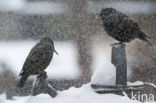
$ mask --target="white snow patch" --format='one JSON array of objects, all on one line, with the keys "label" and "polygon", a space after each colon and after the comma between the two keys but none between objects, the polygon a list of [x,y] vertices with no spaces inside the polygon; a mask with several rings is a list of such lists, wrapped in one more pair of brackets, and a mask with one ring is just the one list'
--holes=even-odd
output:
[{"label": "white snow patch", "polygon": [[95,70],[93,75],[91,81],[92,84],[107,85],[115,85],[116,70],[115,66],[111,63],[111,46],[105,45],[101,45],[101,46],[96,43],[96,44],[92,52],[93,54],[93,66],[92,64],[93,70]]},{"label": "white snow patch", "polygon": [[81,87],[82,88],[77,88],[73,87],[68,90],[63,91],[58,93],[57,97],[55,98],[51,98],[49,95],[45,94],[41,94],[37,96],[18,97],[14,97],[14,100],[10,101],[12,100],[7,100],[6,101],[5,96],[4,94],[0,95],[0,102],[3,103],[105,103],[103,102],[108,103],[142,103],[140,102],[131,100],[127,97],[125,96],[121,96],[113,94],[99,94],[95,93],[93,89],[90,86],[90,84],[88,84]]},{"label": "white snow patch", "polygon": [[60,14],[66,12],[68,8],[66,4],[54,2],[46,1],[37,1],[29,2],[25,0],[3,0],[1,1],[0,2],[0,11],[8,12],[11,11],[17,12],[23,14],[35,14],[39,15],[52,14]]},{"label": "white snow patch", "polygon": [[116,70],[115,66],[108,61],[105,60],[103,64],[103,66],[100,66],[102,67],[96,69],[92,77],[91,82],[92,84],[105,85],[115,85],[116,71]]},{"label": "white snow patch", "polygon": [[133,83],[131,82],[127,82],[127,85],[131,86],[140,85],[144,85],[144,82],[140,81],[137,81]]}]

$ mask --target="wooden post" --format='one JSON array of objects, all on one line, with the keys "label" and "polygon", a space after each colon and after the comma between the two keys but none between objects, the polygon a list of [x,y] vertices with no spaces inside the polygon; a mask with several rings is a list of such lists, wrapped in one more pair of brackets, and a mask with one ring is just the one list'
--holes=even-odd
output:
[{"label": "wooden post", "polygon": [[127,68],[126,55],[125,48],[125,44],[113,44],[112,47],[112,63],[115,65],[116,69],[116,85],[125,85],[126,87],[127,83]]},{"label": "wooden post", "polygon": [[54,97],[52,98],[56,97],[57,93],[55,89],[49,84],[48,83],[45,76],[41,74],[37,76],[37,80],[35,81],[34,82],[32,90],[31,95],[35,96],[42,93],[47,93],[52,97]]}]

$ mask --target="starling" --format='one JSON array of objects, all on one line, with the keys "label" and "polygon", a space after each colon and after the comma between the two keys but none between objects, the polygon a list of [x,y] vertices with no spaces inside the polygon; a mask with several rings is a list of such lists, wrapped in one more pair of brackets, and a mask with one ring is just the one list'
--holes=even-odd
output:
[{"label": "starling", "polygon": [[101,11],[101,12],[98,16],[102,19],[104,28],[108,35],[109,35],[120,42],[120,43],[125,42],[129,42],[135,39],[136,38],[140,39],[146,42],[150,45],[152,45],[148,39],[150,39],[150,37],[146,35],[146,34],[142,32],[141,28],[139,27],[137,23],[128,18],[129,17],[124,14],[125,13],[120,12],[113,8],[103,8]]},{"label": "starling", "polygon": [[53,55],[53,51],[54,52],[57,54],[58,54],[55,49],[54,46],[54,44],[52,40],[48,37],[43,37],[31,50],[28,56],[25,61],[22,69],[19,75],[20,76],[21,76],[19,83],[16,85],[19,87],[23,87],[27,79],[30,75],[34,75],[38,74],[47,73],[44,71],[50,63],[52,59]]}]

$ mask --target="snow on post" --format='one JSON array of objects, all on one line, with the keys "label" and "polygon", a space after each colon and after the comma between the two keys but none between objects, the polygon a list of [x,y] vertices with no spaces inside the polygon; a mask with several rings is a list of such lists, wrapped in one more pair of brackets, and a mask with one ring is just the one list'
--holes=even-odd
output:
[{"label": "snow on post", "polygon": [[46,79],[47,78],[47,74],[46,76],[41,74],[37,76],[37,80],[35,80],[33,86],[32,90],[31,95],[35,96],[42,93],[47,93],[48,94],[53,98],[57,96],[57,93],[55,89],[49,84],[48,83]]},{"label": "snow on post", "polygon": [[113,44],[112,47],[112,63],[115,65],[116,69],[116,85],[125,85],[126,87],[127,83],[127,66],[126,55],[125,48],[125,44]]},{"label": "snow on post", "polygon": [[98,85],[114,85],[115,87],[115,81],[116,75],[115,77],[116,73],[116,68],[115,67],[110,61],[104,60],[103,65],[100,66],[102,67],[96,68],[96,69],[93,75],[92,76],[91,80],[91,84]]}]

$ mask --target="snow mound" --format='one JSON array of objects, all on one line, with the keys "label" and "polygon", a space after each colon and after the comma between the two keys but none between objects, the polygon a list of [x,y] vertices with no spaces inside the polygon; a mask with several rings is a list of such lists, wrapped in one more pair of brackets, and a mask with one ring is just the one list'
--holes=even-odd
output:
[{"label": "snow mound", "polygon": [[105,61],[101,67],[96,69],[92,77],[91,82],[92,84],[105,85],[115,85],[116,70],[115,66],[111,63],[110,62],[105,60]]},{"label": "snow mound", "polygon": [[140,85],[144,85],[144,82],[140,81],[135,81],[134,83],[130,82],[127,82],[127,85],[131,86]]},{"label": "snow mound", "polygon": [[81,87],[82,88],[77,88],[73,87],[65,91],[59,92],[58,91],[58,96],[55,98],[51,98],[49,95],[45,94],[41,94],[37,96],[18,97],[14,97],[14,100],[10,101],[12,100],[6,100],[5,98],[5,94],[0,95],[0,103],[105,103],[103,102],[110,103],[141,103],[136,101],[131,100],[127,97],[125,96],[121,96],[113,94],[99,94],[95,93],[91,87],[90,88],[90,84],[88,84]]}]

